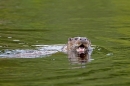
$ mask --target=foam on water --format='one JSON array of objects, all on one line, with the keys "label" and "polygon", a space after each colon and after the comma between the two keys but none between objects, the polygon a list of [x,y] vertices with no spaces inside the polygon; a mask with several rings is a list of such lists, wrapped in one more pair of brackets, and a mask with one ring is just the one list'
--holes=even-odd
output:
[{"label": "foam on water", "polygon": [[6,50],[0,52],[0,57],[3,58],[33,58],[42,57],[49,56],[58,52],[62,52],[62,47],[63,49],[64,44],[57,44],[53,45],[32,45],[36,47],[36,49],[32,50],[34,49],[24,49],[26,50],[22,49],[23,50],[19,49],[11,50],[6,49]]}]

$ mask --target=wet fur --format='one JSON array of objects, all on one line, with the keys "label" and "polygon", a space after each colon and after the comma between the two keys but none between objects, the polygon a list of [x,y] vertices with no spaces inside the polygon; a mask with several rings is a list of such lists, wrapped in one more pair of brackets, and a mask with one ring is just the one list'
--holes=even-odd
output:
[{"label": "wet fur", "polygon": [[[90,57],[91,53],[90,50],[91,52],[91,44],[90,40],[89,40],[85,37],[73,37],[75,38],[70,38],[69,37],[68,42],[66,46],[68,57],[69,61],[72,63],[86,63],[90,61]],[[78,52],[76,50],[78,46],[76,46],[82,44],[82,42],[83,41],[79,40],[83,38],[87,40],[83,43],[87,46],[87,49],[86,49],[84,54],[78,54]]]}]

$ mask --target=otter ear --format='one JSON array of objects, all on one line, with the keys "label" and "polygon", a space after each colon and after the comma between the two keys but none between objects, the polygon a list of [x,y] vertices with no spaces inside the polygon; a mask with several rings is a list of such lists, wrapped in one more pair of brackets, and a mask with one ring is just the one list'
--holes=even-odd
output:
[{"label": "otter ear", "polygon": [[72,41],[74,39],[72,38],[68,38],[68,41]]}]

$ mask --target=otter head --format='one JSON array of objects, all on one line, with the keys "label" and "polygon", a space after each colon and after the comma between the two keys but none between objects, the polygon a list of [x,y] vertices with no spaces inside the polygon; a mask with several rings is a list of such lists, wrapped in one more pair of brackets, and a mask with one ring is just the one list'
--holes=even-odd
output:
[{"label": "otter head", "polygon": [[70,38],[68,42],[70,44],[71,48],[70,50],[74,50],[73,51],[76,55],[78,57],[79,61],[83,61],[81,62],[85,61],[86,63],[87,59],[88,51],[88,47],[92,46],[91,45],[90,41],[85,37],[73,37],[75,38]]}]

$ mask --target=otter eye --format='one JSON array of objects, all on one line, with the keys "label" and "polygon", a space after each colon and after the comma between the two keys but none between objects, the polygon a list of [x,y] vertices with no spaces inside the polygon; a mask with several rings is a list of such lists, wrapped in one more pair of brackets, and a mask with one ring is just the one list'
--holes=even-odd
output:
[{"label": "otter eye", "polygon": [[72,41],[74,39],[72,38],[68,38],[68,41]]},{"label": "otter eye", "polygon": [[78,40],[78,38],[75,38],[75,40]]}]

